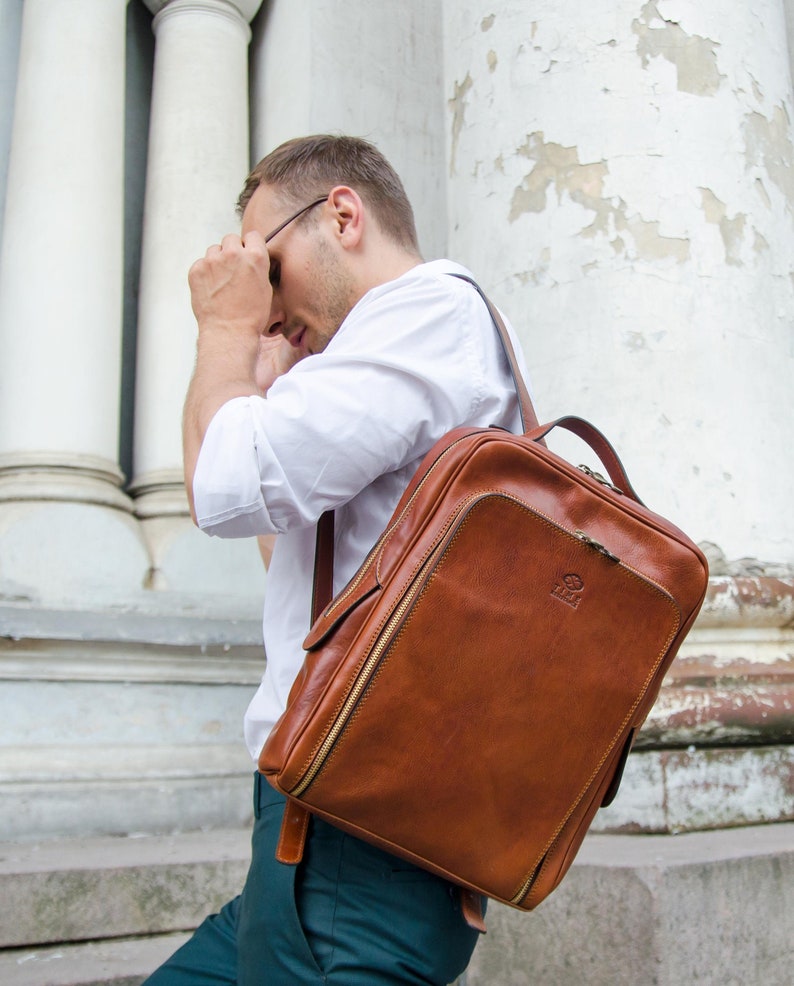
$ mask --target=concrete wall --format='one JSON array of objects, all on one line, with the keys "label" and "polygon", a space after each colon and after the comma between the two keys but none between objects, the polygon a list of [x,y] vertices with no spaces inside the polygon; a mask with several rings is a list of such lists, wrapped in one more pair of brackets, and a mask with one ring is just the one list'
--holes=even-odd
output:
[{"label": "concrete wall", "polygon": [[[787,983],[791,961],[792,743],[794,739],[794,516],[789,508],[794,437],[794,206],[791,74],[783,0],[730,6],[711,0],[600,0],[566,5],[550,0],[413,0],[389,5],[337,0],[270,0],[246,28],[259,4],[176,3],[157,43],[167,85],[156,98],[164,135],[183,134],[181,149],[234,145],[235,161],[247,158],[240,109],[250,80],[250,161],[297,133],[340,130],[368,136],[381,146],[406,181],[427,258],[446,254],[468,265],[517,327],[524,341],[540,416],[575,411],[593,419],[614,441],[641,496],[708,547],[713,576],[704,612],[674,666],[632,754],[618,800],[596,819],[595,832],[560,890],[530,916],[494,906],[468,985],[573,984]],[[126,316],[98,321],[99,335],[125,332],[122,386],[108,371],[102,408],[80,391],[65,421],[58,390],[81,351],[79,325],[59,357],[52,394],[33,423],[48,440],[57,420],[64,456],[47,460],[27,447],[0,466],[0,834],[12,839],[242,826],[250,815],[250,768],[239,737],[241,713],[261,671],[260,605],[267,584],[255,549],[204,540],[189,527],[179,473],[178,422],[192,334],[188,312],[162,319],[185,293],[186,226],[202,241],[226,231],[239,181],[222,153],[223,180],[196,155],[149,148],[146,190],[165,181],[182,204],[143,219],[143,146],[152,51],[147,10],[114,5],[114,38],[126,12],[127,192],[113,213],[127,227]],[[22,3],[0,0],[1,147],[8,145]],[[113,415],[122,401],[119,463],[70,459],[75,433]],[[139,242],[149,243],[148,269],[161,292],[149,307],[145,361],[135,343]],[[203,45],[187,44],[194,80],[213,81],[220,44],[233,70],[204,102],[179,56],[190,28]],[[79,60],[85,32],[73,21],[73,35],[53,34],[62,56]],[[2,352],[24,351],[22,325],[13,319],[0,327]],[[139,487],[121,490],[137,428]],[[54,195],[47,217],[66,247],[69,227]],[[24,299],[49,288],[32,275],[9,284]],[[17,406],[0,419],[7,445],[16,435]],[[0,362],[0,389],[20,382],[7,358]],[[44,64],[28,64],[27,79],[52,85]],[[145,363],[157,388],[133,385]],[[167,454],[145,464],[168,430]],[[553,445],[583,461],[564,441]],[[114,433],[102,454],[113,457]],[[150,0],[152,14],[169,4]]]},{"label": "concrete wall", "polygon": [[[704,614],[678,660],[632,757],[618,801],[595,822],[600,829],[667,831],[790,818],[794,813],[791,783],[791,515],[785,508],[791,415],[792,219],[787,180],[790,77],[782,3],[764,0],[764,31],[754,7],[725,24],[714,4],[595,2],[573,12],[553,4],[415,2],[386,8],[329,0],[299,7],[276,0],[258,11],[247,53],[245,21],[221,6],[180,4],[173,18],[160,19],[160,69],[178,83],[181,30],[199,31],[209,59],[219,43],[237,69],[212,106],[237,104],[245,95],[245,58],[250,60],[251,160],[292,134],[323,129],[363,133],[378,141],[406,178],[428,256],[445,251],[468,264],[506,310],[524,338],[541,416],[574,410],[594,418],[616,443],[641,494],[699,540],[711,540],[714,583]],[[254,548],[208,541],[189,528],[180,481],[177,443],[169,437],[167,462],[131,500],[66,457],[47,472],[22,457],[0,477],[0,594],[8,604],[7,633],[38,624],[37,610],[86,613],[86,639],[94,640],[95,614],[121,607],[141,615],[138,647],[147,651],[151,613],[198,614],[191,645],[203,646],[205,617],[243,616],[249,641],[266,583]],[[146,361],[138,360],[138,395],[146,406],[131,414],[135,306],[127,295],[121,448],[129,450],[133,426],[142,445],[160,442],[159,418],[176,434],[181,398],[167,376],[184,377],[189,317],[171,325],[148,283]],[[149,14],[138,0],[127,11],[127,196],[118,213],[126,211],[128,280],[141,276],[132,260],[139,247],[143,145],[153,46]],[[238,180],[227,173],[219,190],[212,169],[194,168],[183,142],[174,164],[159,142],[151,152],[146,188],[168,184],[196,229],[216,228],[215,213],[229,215]],[[183,264],[173,262],[186,230],[155,209],[148,225],[149,269],[169,306],[185,293]],[[223,112],[207,123],[207,106],[177,84],[157,90],[158,120],[178,119],[196,144],[221,141]],[[0,672],[15,684],[26,678],[24,658],[15,656]],[[101,413],[87,399],[67,437]],[[195,214],[202,180],[212,184],[207,216]],[[6,18],[2,42],[12,51],[20,24]],[[15,685],[30,716],[36,714],[34,690]],[[109,688],[121,687],[118,672],[102,669]],[[9,322],[10,353],[24,334]],[[139,824],[155,824],[142,797]],[[189,70],[203,78],[208,64],[197,58]],[[7,737],[9,764],[23,746]],[[48,436],[46,407],[36,427]],[[173,675],[189,691],[182,666]],[[62,666],[46,680],[64,680]],[[341,59],[353,46],[361,58]]]}]

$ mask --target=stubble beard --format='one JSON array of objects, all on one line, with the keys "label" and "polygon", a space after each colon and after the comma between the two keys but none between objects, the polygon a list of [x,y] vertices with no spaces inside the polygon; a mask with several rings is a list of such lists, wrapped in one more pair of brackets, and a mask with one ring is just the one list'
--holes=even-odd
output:
[{"label": "stubble beard", "polygon": [[323,351],[336,333],[355,304],[357,299],[352,278],[328,245],[322,240],[318,240],[313,259],[313,296],[310,310],[314,323],[310,332],[310,352],[315,353]]}]

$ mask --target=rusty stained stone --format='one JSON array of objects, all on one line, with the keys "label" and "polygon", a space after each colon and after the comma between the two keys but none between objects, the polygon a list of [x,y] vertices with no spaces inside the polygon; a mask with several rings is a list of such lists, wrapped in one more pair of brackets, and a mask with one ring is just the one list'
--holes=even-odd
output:
[{"label": "rusty stained stone", "polygon": [[737,683],[751,687],[766,684],[794,683],[794,663],[781,657],[773,662],[763,661],[755,661],[750,658],[716,658],[712,656],[701,655],[683,656],[679,655],[668,672],[665,681],[665,687],[714,687],[731,683]]},{"label": "rusty stained stone", "polygon": [[678,657],[669,670],[656,701],[637,739],[637,748],[665,748],[695,745],[730,745],[794,743],[794,661],[781,657],[771,662],[740,658],[720,659],[703,655]]},{"label": "rusty stained stone", "polygon": [[710,578],[706,597],[696,625],[700,627],[739,627],[760,626],[794,630],[794,579],[769,576],[747,577],[725,577]]},{"label": "rusty stained stone", "polygon": [[736,746],[754,744],[774,745],[794,743],[794,679],[785,680],[771,684],[698,688],[688,685],[663,689],[635,742],[636,748],[663,748],[701,746]]},{"label": "rusty stained stone", "polygon": [[765,576],[761,577],[711,577],[706,598],[693,635],[669,668],[657,699],[636,741],[637,748],[658,749],[694,746],[698,747],[790,744],[794,742],[794,579]]},{"label": "rusty stained stone", "polygon": [[622,793],[626,796],[621,809],[619,793],[616,803],[598,814],[596,824],[601,832],[681,832],[786,821],[794,818],[794,759],[790,745],[753,745],[740,747],[714,746],[710,748],[697,748],[637,751],[629,758]]}]

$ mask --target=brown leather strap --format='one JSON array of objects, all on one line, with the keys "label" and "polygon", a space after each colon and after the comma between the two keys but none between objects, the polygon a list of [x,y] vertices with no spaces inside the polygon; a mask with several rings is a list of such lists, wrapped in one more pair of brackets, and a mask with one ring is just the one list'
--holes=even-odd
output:
[{"label": "brown leather strap", "polygon": [[320,517],[317,525],[311,619],[313,625],[333,598],[333,565],[334,543],[334,511],[326,511]]},{"label": "brown leather strap", "polygon": [[518,397],[523,431],[527,432],[538,427],[539,423],[527,388],[519,367],[509,334],[498,311],[474,280],[464,275],[454,274],[459,279],[465,281],[473,286],[485,304],[498,333],[510,370]]},{"label": "brown leather strap", "polygon": [[560,427],[578,436],[590,446],[605,467],[614,487],[619,491],[629,496],[637,502],[644,505],[632,487],[618,454],[605,436],[593,425],[584,419],[574,416],[564,416],[535,429],[527,436],[541,441],[554,427]]},{"label": "brown leather strap", "polygon": [[[312,624],[316,621],[333,596],[334,511],[327,511],[321,515],[317,525],[311,617]],[[285,807],[275,858],[280,862],[296,866],[302,860],[310,818],[310,814],[304,806],[296,801],[289,800]]]},{"label": "brown leather strap", "polygon": [[288,800],[285,808],[280,831],[280,835],[275,854],[277,861],[290,865],[297,865],[302,860],[310,816],[309,812],[298,802]]},{"label": "brown leather strap", "polygon": [[482,896],[476,892],[463,888],[458,888],[459,892],[462,915],[468,926],[484,935],[487,931],[482,906]]}]

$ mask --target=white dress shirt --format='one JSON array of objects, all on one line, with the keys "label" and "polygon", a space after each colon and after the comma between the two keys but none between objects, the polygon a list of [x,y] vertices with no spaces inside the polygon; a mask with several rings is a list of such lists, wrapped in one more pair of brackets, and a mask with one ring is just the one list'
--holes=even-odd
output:
[{"label": "white dress shirt", "polygon": [[[229,400],[213,417],[200,450],[193,487],[198,525],[206,532],[226,538],[278,533],[268,575],[263,624],[267,664],[262,682],[247,711],[244,726],[246,745],[255,760],[272,726],[285,709],[289,690],[303,662],[302,642],[309,630],[316,523],[324,510],[336,509],[334,591],[338,592],[354,574],[385,526],[423,456],[444,433],[458,426],[500,426],[520,431],[518,404],[508,366],[488,311],[474,288],[449,273],[469,274],[457,264],[442,260],[418,265],[402,276],[369,291],[358,301],[323,352],[303,359],[273,384],[266,399],[254,396]],[[511,337],[524,373],[519,344]]]}]

